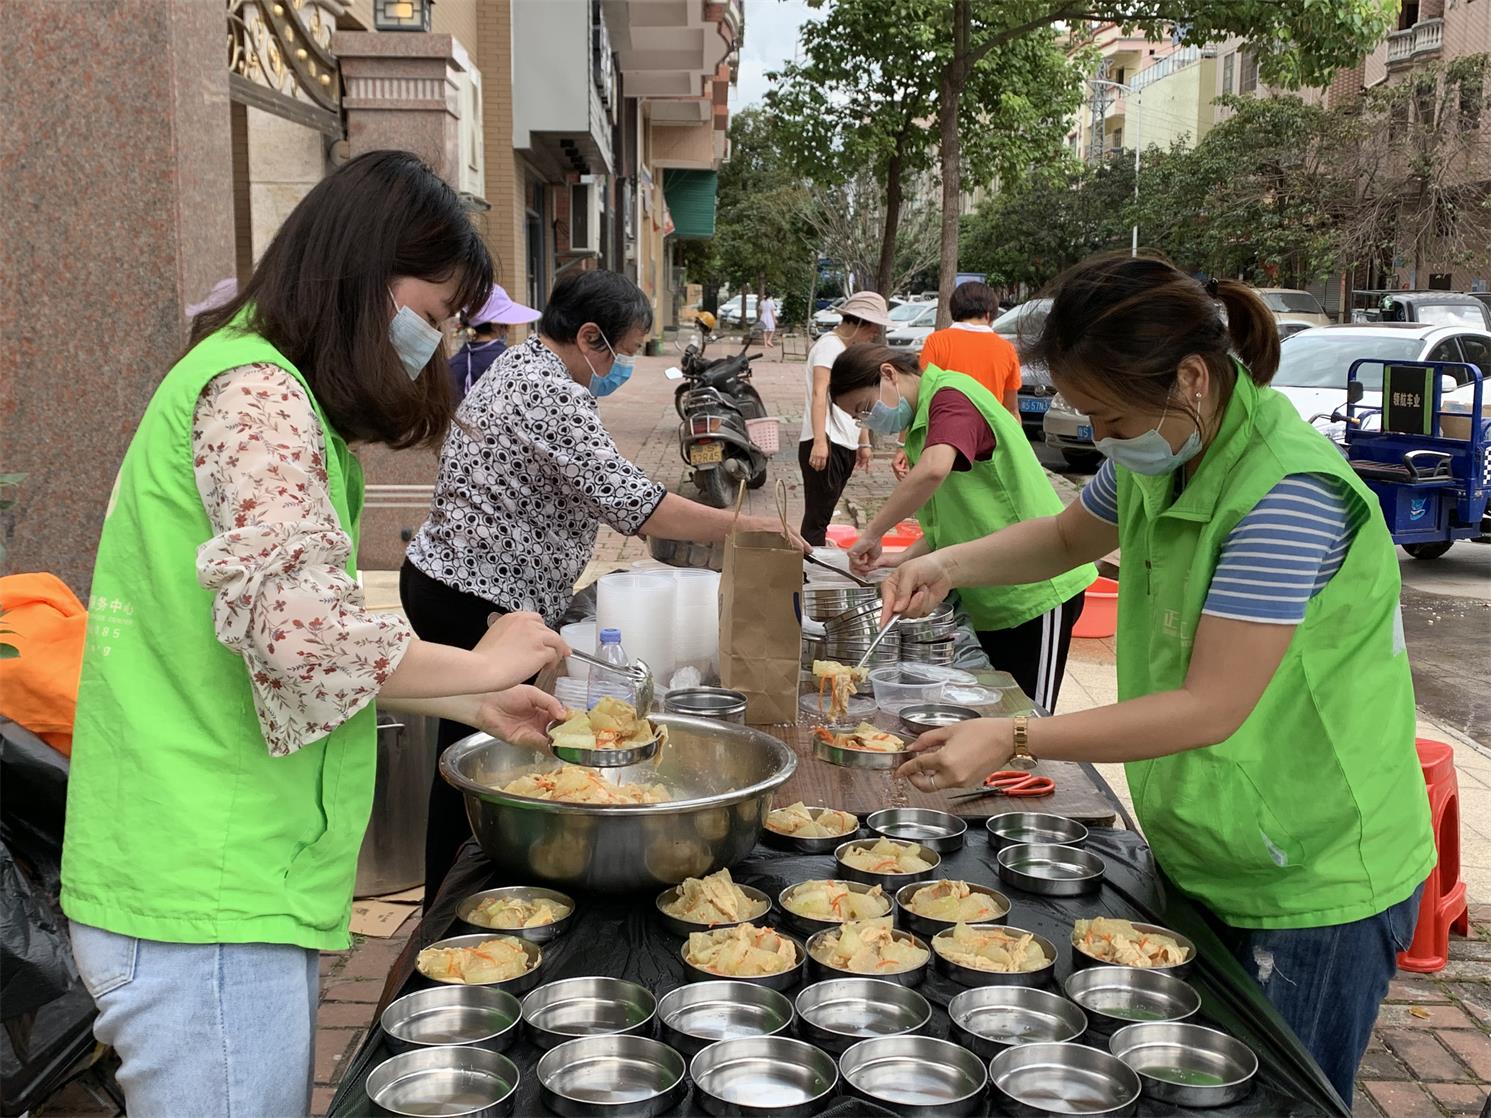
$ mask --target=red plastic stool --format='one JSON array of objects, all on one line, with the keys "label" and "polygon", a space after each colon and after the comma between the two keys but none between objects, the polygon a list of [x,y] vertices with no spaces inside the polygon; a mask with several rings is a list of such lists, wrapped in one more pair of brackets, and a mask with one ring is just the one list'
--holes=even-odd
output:
[{"label": "red plastic stool", "polygon": [[1464,937],[1469,933],[1466,884],[1460,879],[1460,829],[1458,803],[1458,787],[1452,747],[1446,743],[1428,739],[1416,739],[1416,745],[1429,797],[1432,823],[1438,856],[1436,865],[1425,884],[1414,939],[1409,949],[1399,954],[1398,964],[1401,969],[1422,973],[1436,972],[1444,968],[1448,960],[1448,943],[1451,930]]}]

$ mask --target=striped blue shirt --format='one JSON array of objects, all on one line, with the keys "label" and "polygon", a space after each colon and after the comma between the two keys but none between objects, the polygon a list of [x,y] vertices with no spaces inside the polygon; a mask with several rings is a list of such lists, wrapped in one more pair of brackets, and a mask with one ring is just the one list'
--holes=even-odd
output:
[{"label": "striped blue shirt", "polygon": [[[1297,624],[1303,620],[1307,605],[1340,568],[1360,522],[1351,522],[1351,504],[1341,483],[1325,475],[1290,474],[1277,483],[1234,528],[1224,542],[1202,612],[1229,619],[1281,624]],[[1113,462],[1107,461],[1080,494],[1082,504],[1093,516],[1116,526],[1119,520],[1117,480]]]}]

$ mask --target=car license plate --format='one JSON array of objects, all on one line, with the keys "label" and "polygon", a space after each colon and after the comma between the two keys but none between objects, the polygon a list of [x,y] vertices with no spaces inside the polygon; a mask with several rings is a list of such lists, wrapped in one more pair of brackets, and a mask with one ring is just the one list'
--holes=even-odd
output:
[{"label": "car license plate", "polygon": [[720,441],[697,442],[689,447],[689,463],[694,466],[715,464],[723,461],[723,445]]},{"label": "car license plate", "polygon": [[1093,434],[1091,426],[1082,425],[1077,428],[1077,439],[1083,441],[1091,442]]},{"label": "car license plate", "polygon": [[1049,408],[1049,400],[1043,397],[1019,396],[1018,401],[1019,411],[1023,413],[1045,413]]}]

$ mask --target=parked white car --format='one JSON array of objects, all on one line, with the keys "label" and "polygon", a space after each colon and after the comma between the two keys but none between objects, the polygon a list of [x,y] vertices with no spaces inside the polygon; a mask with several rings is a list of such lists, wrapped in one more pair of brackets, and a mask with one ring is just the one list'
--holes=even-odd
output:
[{"label": "parked white car", "polygon": [[1288,320],[1305,321],[1311,324],[1322,326],[1330,324],[1331,320],[1316,297],[1307,291],[1283,288],[1257,288],[1257,292],[1270,310],[1281,323]]},{"label": "parked white car", "polygon": [[912,302],[896,307],[891,314],[892,324],[887,331],[885,344],[896,347],[910,347],[919,352],[927,337],[935,330],[938,305],[934,302]]},{"label": "parked white car", "polygon": [[1040,330],[1049,311],[1051,300],[1042,298],[1024,302],[996,317],[991,325],[994,331],[1009,340],[1018,351],[1021,367],[1021,385],[1018,391],[1018,406],[1022,425],[1028,437],[1034,438],[1043,436],[1043,419],[1055,391],[1045,366],[1028,359],[1021,338],[1028,339]]},{"label": "parked white car", "polygon": [[[829,307],[815,313],[812,317],[812,336],[817,337],[837,327],[842,320],[838,308],[844,300],[842,298],[837,300]],[[893,324],[896,320],[894,316],[897,309],[904,306],[919,306],[923,304],[911,303],[901,297],[892,297],[886,300],[892,314]]]},{"label": "parked white car", "polygon": [[754,294],[741,295],[737,294],[719,305],[718,317],[721,325],[734,327],[742,324],[742,301],[744,298],[745,315],[744,322],[756,322],[758,297]]}]

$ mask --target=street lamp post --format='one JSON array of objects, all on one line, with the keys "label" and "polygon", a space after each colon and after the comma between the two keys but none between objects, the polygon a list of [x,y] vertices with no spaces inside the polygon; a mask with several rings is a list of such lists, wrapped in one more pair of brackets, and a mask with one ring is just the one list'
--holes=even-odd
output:
[{"label": "street lamp post", "polygon": [[[1139,238],[1138,215],[1137,209],[1139,197],[1140,146],[1136,140],[1134,145],[1134,200],[1136,208],[1134,223],[1132,229],[1131,256],[1137,256]],[[1130,85],[1101,78],[1086,78],[1088,84],[1114,88],[1130,96],[1135,92]],[[1130,113],[1134,106],[1128,104],[1125,111]]]}]

